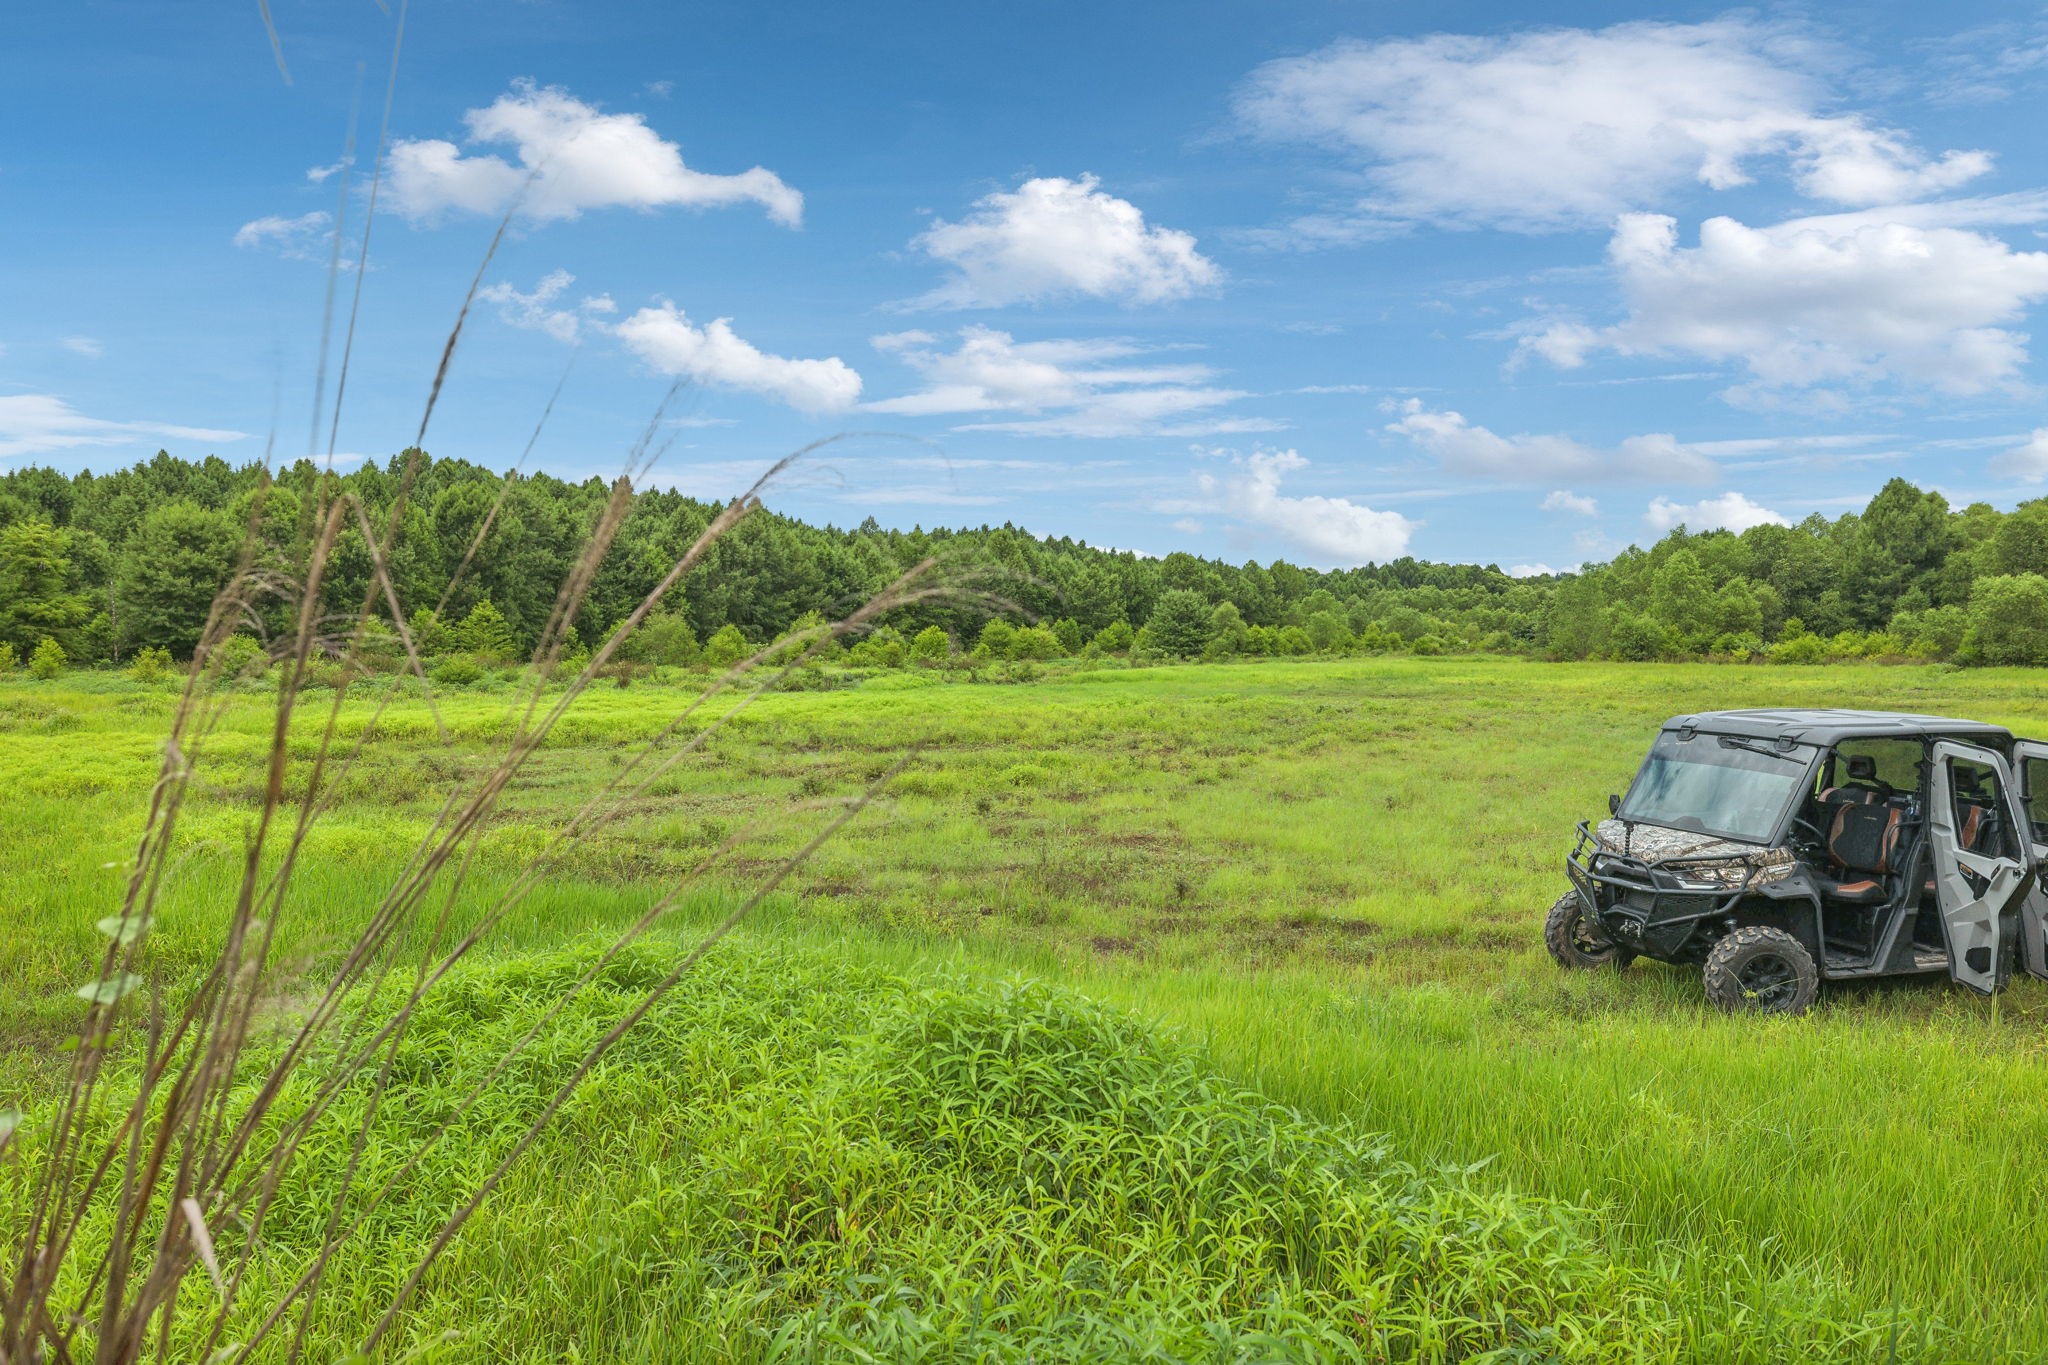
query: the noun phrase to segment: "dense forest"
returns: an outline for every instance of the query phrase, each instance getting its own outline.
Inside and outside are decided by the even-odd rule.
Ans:
[[[887,663],[964,653],[1013,659],[1095,653],[1201,656],[1373,651],[1519,653],[1559,659],[1706,657],[1803,662],[1865,657],[2048,664],[2048,499],[2004,513],[1981,503],[1955,510],[1939,495],[1895,478],[1861,512],[1733,533],[1675,530],[1654,545],[1570,575],[1516,580],[1495,567],[1402,560],[1340,571],[1103,551],[1067,538],[1038,538],[1009,525],[961,530],[814,527],[761,510],[724,537],[642,633],[641,657],[660,664],[715,659],[771,638],[814,613],[845,613],[926,555],[979,569],[1002,607],[977,599],[935,600],[902,609],[860,652],[864,661]],[[382,527],[407,480],[408,453],[337,475],[304,462],[278,472],[161,454],[130,469],[99,475],[30,467],[0,475],[0,665],[113,666],[143,650],[181,658],[194,647],[212,599],[248,546],[280,583],[275,619],[250,621],[251,635],[285,627],[291,582],[302,579],[324,480],[357,496]],[[529,648],[609,494],[601,479],[570,483],[542,474],[507,476],[464,462],[421,457],[413,464],[390,561],[396,588],[424,650],[504,661]],[[576,624],[583,642],[595,642],[647,594],[720,509],[669,491],[645,490],[637,498]],[[331,556],[323,593],[336,615],[351,616],[370,588],[371,558],[353,530]]]

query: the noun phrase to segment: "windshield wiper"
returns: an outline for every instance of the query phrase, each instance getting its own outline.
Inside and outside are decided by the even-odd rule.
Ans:
[[[1721,747],[1733,748],[1789,762],[1799,762],[1804,761],[1793,752],[1784,751],[1773,747],[1767,747],[1757,742],[1741,737],[1724,735],[1717,738]]]

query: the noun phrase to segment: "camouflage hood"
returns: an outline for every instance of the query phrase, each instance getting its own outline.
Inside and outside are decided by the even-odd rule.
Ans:
[[[1593,833],[1602,851],[1630,857],[1652,865],[1675,859],[1722,859],[1728,863],[1760,868],[1789,864],[1794,860],[1789,850],[1653,825],[1611,818],[1600,822]]]

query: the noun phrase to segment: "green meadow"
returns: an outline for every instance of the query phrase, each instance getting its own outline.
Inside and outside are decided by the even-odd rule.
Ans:
[[[532,865],[544,874],[412,1041],[422,1096],[463,1069],[461,1041],[517,1026],[542,985],[711,860],[622,973],[674,955],[859,792],[905,762],[877,799],[765,902],[500,1193],[429,1282],[404,1339],[419,1359],[1231,1359],[2032,1360],[2048,1355],[2048,1233],[2036,1164],[2048,1142],[2048,990],[2029,980],[1989,1002],[1933,979],[1829,991],[1805,1018],[1725,1018],[1706,1009],[1696,973],[1641,962],[1622,973],[1561,975],[1539,941],[1574,828],[1626,784],[1658,721],[1682,711],[1771,704],[1870,707],[1961,714],[2048,736],[2048,700],[2032,672],[1943,668],[1548,664],[1505,658],[1398,658],[1047,670],[1007,685],[943,671],[825,672],[830,688],[769,693],[691,753],[682,744],[717,708],[667,731],[702,683],[686,673],[586,693],[501,800],[448,904],[457,931]],[[34,1108],[54,1090],[131,857],[178,695],[173,684],[78,673],[0,685],[0,1108]],[[333,771],[278,925],[281,960],[310,981],[333,962],[454,789],[491,771],[518,715],[513,684],[491,681],[432,699],[387,682],[353,691],[334,717],[346,763]],[[145,970],[172,997],[211,960],[259,797],[274,696],[245,683],[204,736]],[[373,1315],[391,1267],[364,1263],[330,1287],[320,1331],[338,1353]],[[577,841],[554,835],[649,744],[680,760]],[[308,692],[293,752],[314,752],[332,693]],[[462,1181],[454,1158],[421,1181],[428,1204]],[[376,1245],[410,1246],[401,1209]],[[318,1159],[298,1195],[318,1205]]]

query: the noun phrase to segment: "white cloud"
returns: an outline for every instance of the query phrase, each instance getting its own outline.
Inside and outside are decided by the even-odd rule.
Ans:
[[[143,439],[165,438],[209,444],[239,441],[246,434],[235,431],[199,428],[155,422],[123,422],[92,418],[78,412],[65,401],[55,395],[0,395],[0,458],[45,454],[74,448],[126,446]]]
[[[104,345],[97,339],[89,336],[75,335],[63,338],[60,344],[64,349],[85,357],[96,359],[104,356]]]
[[[1171,301],[1214,287],[1223,278],[1219,267],[1197,252],[1195,239],[1187,232],[1147,225],[1140,209],[1099,189],[1094,175],[1074,179],[1048,177],[1029,180],[1013,192],[997,192],[980,199],[961,222],[936,221],[913,241],[913,248],[953,269],[953,277],[912,304],[930,308],[989,308],[1075,296],[1116,299],[1129,304]]]
[[[310,183],[320,184],[353,165],[353,157],[343,157],[335,162],[326,165],[307,168],[306,178]]]
[[[1376,510],[1345,498],[1318,495],[1288,496],[1279,491],[1283,476],[1307,468],[1310,462],[1291,449],[1282,451],[1258,450],[1247,456],[1230,456],[1230,472],[1222,474],[1198,473],[1199,502],[1164,504],[1159,510],[1211,512],[1280,536],[1312,563],[1342,568],[1396,558],[1405,553],[1417,523],[1395,512]]]
[[[1400,415],[1386,430],[1406,438],[1452,473],[1520,483],[1567,478],[1662,480],[1713,482],[1719,474],[1709,459],[1665,433],[1629,437],[1612,450],[1598,450],[1561,435],[1502,435],[1469,422],[1456,411],[1427,409],[1419,398],[1384,405],[1382,410]]]
[[[243,224],[234,234],[233,243],[238,248],[267,250],[287,259],[306,260],[323,258],[328,241],[329,214],[323,211],[312,211],[294,218],[272,215],[259,218]]]
[[[2025,442],[1994,457],[1989,464],[1990,471],[1995,475],[2030,483],[2048,482],[2048,426],[2034,430]]]
[[[1669,531],[1682,524],[1694,532],[1723,529],[1739,533],[1760,525],[1790,525],[1786,517],[1754,502],[1740,492],[1731,491],[1722,495],[1690,504],[1680,504],[1664,497],[1656,497],[1650,504],[1645,517],[1646,524],[1660,533]]]
[[[1724,217],[1704,222],[1698,247],[1679,247],[1675,220],[1659,214],[1630,214],[1619,220],[1607,253],[1629,312],[1624,322],[1597,330],[1570,321],[1523,339],[1521,349],[1569,369],[1600,348],[1630,355],[1686,355],[1744,365],[1759,391],[1897,378],[1961,394],[2012,385],[2026,359],[2026,335],[2010,329],[2031,302],[2048,297],[2048,252],[2017,252],[1995,237],[1954,227],[1921,226],[1866,213],[1802,219],[1757,229]]]
[[[1718,189],[1747,183],[1753,161],[1780,158],[1804,194],[1846,204],[1886,203],[1942,192],[1990,169],[1988,153],[1956,150],[1931,159],[1901,134],[1856,113],[1822,113],[1836,101],[1819,71],[1827,56],[1787,27],[1733,17],[1692,25],[1636,21],[1602,29],[1542,29],[1501,36],[1436,35],[1371,42],[1348,40],[1257,68],[1236,95],[1237,118],[1255,135],[1331,145],[1357,159],[1376,190],[1353,209],[1305,219],[1304,231],[1324,239],[1351,240],[1402,221],[1421,220],[1543,230],[1593,224],[1650,203],[1690,180]]]
[[[1938,102],[1956,104],[1991,102],[2010,98],[2014,87],[2048,69],[2048,17],[2037,15],[2030,19],[1995,21],[1951,35],[1938,47],[1932,67],[1946,77],[1936,85],[1932,95]]]
[[[1556,569],[1544,563],[1516,564],[1506,570],[1507,576],[1519,579],[1554,576],[1561,573],[1574,572],[1575,569]]]
[[[867,411],[909,416],[1017,413],[1017,418],[969,423],[958,429],[1089,437],[1204,434],[1273,430],[1281,424],[1265,418],[1225,416],[1215,410],[1250,395],[1215,385],[1216,371],[1198,363],[1145,363],[1146,347],[1128,339],[1016,341],[1010,333],[979,326],[961,328],[957,345],[947,350],[931,332],[911,331],[874,337],[876,348],[897,356],[926,381],[923,390],[863,405]]]
[[[586,324],[596,323],[616,311],[616,305],[609,295],[586,296],[572,307],[557,307],[556,302],[576,277],[559,268],[543,278],[530,293],[522,294],[507,282],[479,288],[477,298],[497,304],[501,319],[512,326],[542,331],[562,342],[573,342],[579,339]]]
[[[385,191],[392,207],[412,220],[430,220],[449,210],[496,214],[517,202],[522,215],[538,221],[572,219],[592,208],[624,207],[648,210],[669,206],[706,207],[754,202],[780,223],[794,227],[801,221],[803,197],[773,173],[758,166],[734,175],[711,174],[686,167],[677,144],[662,140],[637,114],[605,114],[562,89],[520,81],[491,105],[465,113],[469,144],[512,147],[517,165],[494,153],[465,154],[454,142],[436,139],[398,141],[388,155]]]
[[[627,347],[658,372],[774,397],[801,411],[813,413],[844,411],[856,403],[863,385],[859,374],[838,358],[793,359],[767,354],[737,336],[724,317],[699,327],[671,303],[664,302],[657,307],[644,307],[611,329]]]
[[[1562,512],[1585,516],[1594,516],[1598,514],[1598,503],[1592,498],[1578,495],[1565,490],[1556,490],[1547,495],[1540,505],[1540,511]]]

